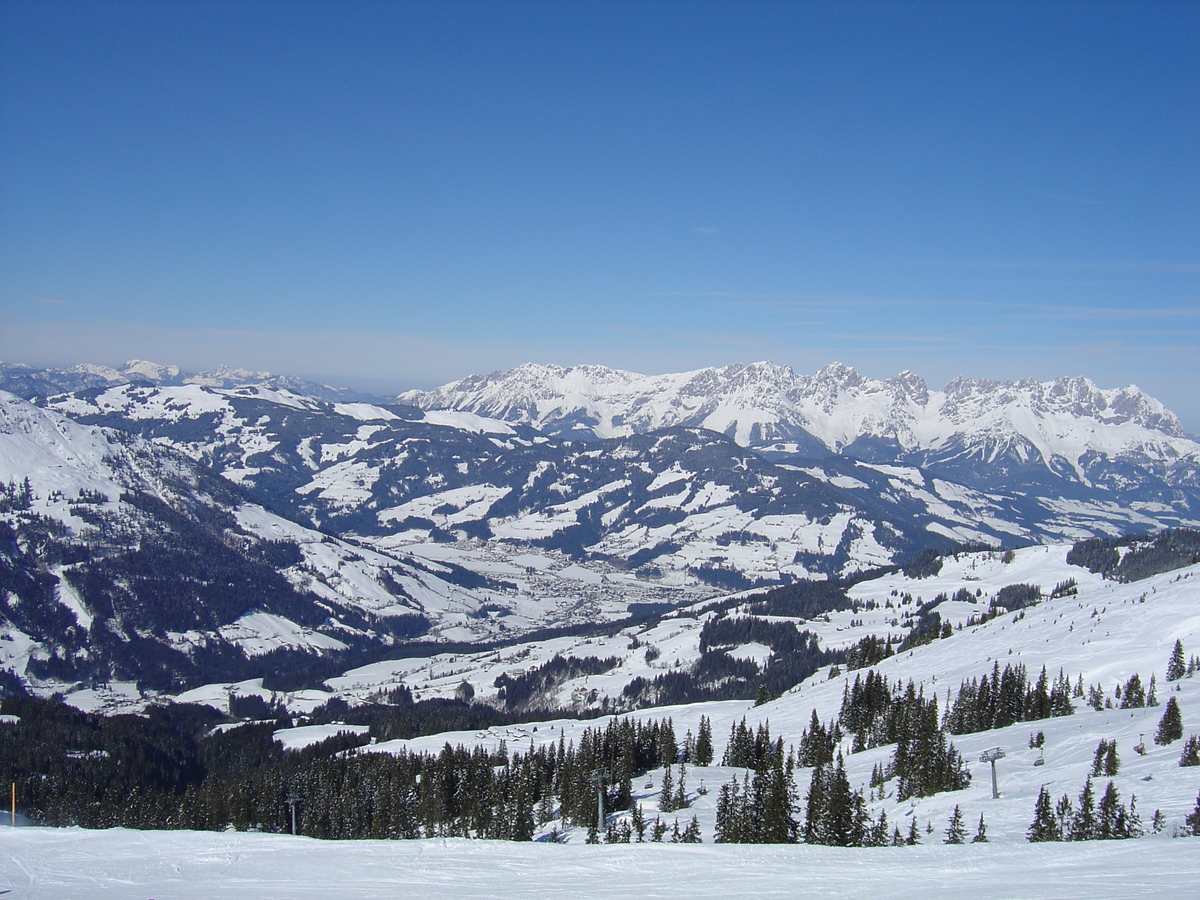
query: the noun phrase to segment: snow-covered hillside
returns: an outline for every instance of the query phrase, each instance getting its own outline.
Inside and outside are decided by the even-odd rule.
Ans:
[[[0,546],[0,660],[4,669],[45,692],[88,685],[119,698],[127,694],[126,682],[141,681],[146,689],[194,679],[197,668],[215,665],[232,673],[253,671],[253,660],[277,650],[316,654],[387,644],[428,631],[442,639],[469,640],[505,632],[625,617],[631,603],[696,598],[695,591],[666,591],[628,576],[618,584],[581,570],[560,553],[549,551],[517,562],[488,561],[486,552],[471,556],[478,569],[491,572],[492,580],[457,566],[455,553],[433,544],[403,554],[351,544],[288,519],[249,500],[245,493],[175,449],[119,431],[81,423],[0,392],[0,525],[10,540]],[[578,591],[555,589],[556,584],[581,585]]]
[[[960,805],[970,826],[984,814],[992,842],[1023,843],[1041,786],[1056,796],[1079,794],[1100,740],[1115,740],[1122,765],[1113,782],[1126,802],[1133,794],[1145,823],[1160,809],[1165,833],[1182,826],[1200,791],[1200,767],[1180,768],[1181,741],[1158,747],[1152,741],[1167,700],[1173,696],[1183,711],[1185,734],[1200,734],[1200,676],[1166,682],[1166,665],[1177,640],[1192,654],[1200,647],[1200,564],[1128,584],[1113,583],[1065,561],[1066,545],[1019,550],[1010,561],[995,553],[964,554],[947,560],[937,576],[917,580],[898,573],[858,584],[851,593],[863,605],[805,622],[830,646],[848,646],[867,634],[899,633],[916,604],[965,589],[978,601],[944,601],[939,609],[953,633],[870,666],[890,683],[913,681],[944,712],[964,681],[990,675],[994,666],[1023,665],[1034,682],[1043,666],[1052,681],[1062,672],[1072,684],[1098,688],[1112,707],[1096,711],[1076,696],[1073,714],[952,737],[976,776],[968,789],[898,802],[893,785],[869,806],[906,830],[912,818],[934,827],[938,841],[954,806]],[[697,660],[700,628],[714,614],[702,604],[646,627],[626,630],[610,638],[562,639],[496,652],[373,665],[328,681],[329,693],[357,702],[404,683],[420,697],[451,696],[466,681],[480,700],[495,699],[497,675],[526,672],[556,655],[621,658],[612,670],[561,682],[553,698],[565,708],[595,706],[597,696],[617,699],[631,680],[688,666]],[[758,706],[749,701],[726,701],[636,710],[627,714],[644,720],[672,717],[677,734],[698,733],[701,715],[711,719],[719,759],[731,727],[744,718],[753,729],[764,723],[787,744],[798,743],[814,711],[825,724],[837,718],[845,691],[866,669],[835,674],[823,669],[779,698]],[[360,752],[422,750],[436,753],[445,743],[525,750],[564,739],[578,741],[584,731],[607,721],[563,719],[376,744]],[[986,609],[989,598],[1013,583],[1038,585],[1046,596],[1073,578],[1075,591],[977,625],[963,624]],[[707,786],[708,794],[695,794],[682,822],[697,814],[706,841],[715,829],[716,787],[741,772],[712,765],[688,768],[689,791]],[[866,792],[874,766],[888,763],[894,747],[883,746],[852,754],[848,734],[842,746],[851,782]],[[1158,705],[1125,709],[1114,694],[1136,673],[1145,686],[1155,679]],[[635,798],[654,816],[663,774],[660,768],[635,785]],[[977,762],[981,753],[997,746],[1007,754],[998,767],[1002,798],[993,801],[987,766]],[[305,743],[305,726],[279,735],[292,745]],[[745,656],[769,656],[769,648],[747,645],[739,650]],[[808,770],[800,770],[796,780],[802,796],[807,789]],[[1038,731],[1046,735],[1043,749],[1029,747]],[[574,841],[582,838],[561,823],[552,823]],[[220,705],[224,691],[212,690],[211,701]],[[311,709],[311,694],[300,705]],[[187,698],[203,701],[202,691]]]
[[[374,896],[403,887],[430,896],[540,896],[551,889],[595,896],[784,896],[821,891],[838,896],[1125,897],[1168,891],[1185,896],[1200,875],[1199,839],[1183,835],[1200,793],[1200,766],[1180,766],[1183,738],[1159,745],[1154,736],[1169,701],[1182,710],[1184,736],[1200,735],[1200,672],[1167,681],[1167,666],[1177,641],[1191,660],[1200,645],[1200,561],[1126,584],[1068,562],[1068,544],[960,554],[908,573],[896,571],[860,581],[848,590],[855,606],[819,613],[803,623],[827,646],[851,647],[870,634],[897,638],[934,611],[941,617],[940,636],[854,671],[826,667],[769,702],[721,701],[641,709],[625,714],[643,720],[672,719],[677,737],[700,732],[702,717],[711,722],[718,762],[731,729],[743,721],[795,746],[815,715],[824,724],[836,720],[849,686],[872,670],[897,687],[911,681],[944,712],[964,681],[987,676],[997,667],[1023,666],[1033,682],[1042,668],[1083,688],[1071,714],[951,736],[974,776],[966,788],[901,799],[894,779],[871,785],[872,774],[890,763],[896,747],[886,744],[855,751],[848,733],[838,747],[851,784],[868,798],[868,813],[907,834],[914,826],[921,845],[865,849],[801,846],[714,845],[721,785],[748,772],[719,764],[672,766],[673,779],[686,778],[685,809],[669,811],[662,799],[667,770],[654,768],[633,780],[633,797],[647,817],[698,823],[703,844],[585,846],[585,829],[554,817],[538,825],[533,846],[479,841],[317,842],[274,835],[25,829],[0,830],[0,887],[37,899],[77,896],[84,870],[90,886],[121,896],[198,896],[250,888],[259,896]],[[559,655],[619,659],[611,669],[552,685],[554,701],[586,710],[598,696],[619,697],[631,679],[688,668],[697,660],[704,623],[757,615],[771,622],[792,621],[745,596],[708,600],[609,637],[559,638],[494,651],[374,664],[328,680],[324,690],[272,695],[253,682],[211,685],[179,698],[223,707],[231,693],[269,696],[303,715],[334,696],[361,704],[403,684],[420,698],[451,695],[471,684],[477,701],[495,701],[498,676],[518,676]],[[1135,801],[1145,836],[1122,842],[1027,843],[1039,791],[1074,800],[1085,786],[1101,742],[1113,742],[1119,771],[1094,779],[1097,797],[1110,780],[1123,805]],[[354,753],[440,752],[448,744],[519,752],[579,742],[586,730],[607,725],[603,717],[532,722],[369,744]],[[365,727],[333,724],[295,726],[275,733],[282,745],[298,749],[344,730],[363,734]],[[983,820],[989,842],[947,847],[943,841],[956,808],[970,836]],[[1157,705],[1125,707],[1116,693],[1136,675],[1155,692]],[[725,648],[729,654],[767,664],[772,648],[751,640]],[[1016,588],[1032,604],[997,613],[990,601]],[[997,750],[998,798],[983,752]],[[795,772],[796,795],[803,801],[812,769]],[[1120,559],[1158,546],[1157,542],[1114,550]],[[609,826],[619,826],[629,812],[609,813]]]

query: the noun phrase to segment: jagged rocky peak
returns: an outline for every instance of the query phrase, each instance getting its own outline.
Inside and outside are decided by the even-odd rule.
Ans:
[[[930,393],[927,385],[923,378],[909,370],[905,370],[887,381],[897,399],[902,399],[911,401],[922,407],[928,403]]]
[[[1115,389],[1101,389],[1085,376],[1070,376],[1043,383],[1033,379],[1003,382],[987,379],[955,378],[943,390],[946,400],[942,409],[948,414],[969,417],[1007,406],[1022,406],[1038,416],[1064,415],[1077,419],[1090,419],[1104,425],[1132,424],[1176,438],[1187,438],[1179,419],[1157,400],[1147,395],[1134,385]]]

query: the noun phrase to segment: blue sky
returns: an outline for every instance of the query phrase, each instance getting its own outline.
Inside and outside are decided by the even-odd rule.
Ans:
[[[0,359],[38,364],[119,363],[134,356],[196,369],[223,364],[285,371],[378,390],[425,386],[526,361],[604,364],[651,373],[767,358],[808,372],[836,359],[878,378],[911,368],[937,388],[957,375],[1003,379],[1085,374],[1105,388],[1134,382],[1164,401],[1200,433],[1200,3],[448,2],[3,2],[0,6]]]

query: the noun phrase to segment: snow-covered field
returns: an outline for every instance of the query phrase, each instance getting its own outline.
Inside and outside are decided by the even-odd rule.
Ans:
[[[216,898],[356,900],[370,898],[641,898],[877,898],[1048,900],[1118,900],[1138,897],[1192,898],[1200,881],[1200,838],[1047,845],[925,846],[860,850],[792,845],[555,845],[456,840],[333,842],[260,834],[19,829],[0,829],[0,888],[23,900],[80,900],[86,898],[193,900]]]

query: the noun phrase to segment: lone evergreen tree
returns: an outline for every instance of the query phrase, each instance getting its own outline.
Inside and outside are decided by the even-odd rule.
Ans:
[[[1172,695],[1167,702],[1164,713],[1159,722],[1154,740],[1156,744],[1164,746],[1183,737],[1183,724],[1182,715],[1176,698]]]
[[[944,843],[949,844],[960,844],[964,843],[966,832],[963,823],[963,816],[959,805],[956,804],[949,820]]]
[[[1168,682],[1177,680],[1183,677],[1186,671],[1185,656],[1182,641],[1177,639],[1167,665],[1165,677]]]
[[[972,839],[972,843],[979,843],[988,842],[986,825],[985,823],[983,814],[981,814],[977,828],[977,832]]]

